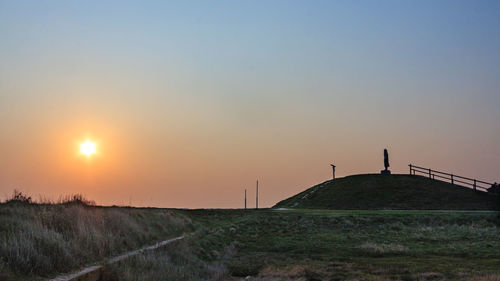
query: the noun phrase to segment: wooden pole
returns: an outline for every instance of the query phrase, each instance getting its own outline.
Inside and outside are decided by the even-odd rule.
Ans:
[[[452,173],[451,176],[451,184],[454,184],[454,177]]]
[[[258,209],[258,179],[256,182],[256,209]]]
[[[245,188],[244,199],[244,208],[246,211],[247,207],[247,191]]]
[[[410,171],[410,175],[412,175],[412,164],[409,164]]]

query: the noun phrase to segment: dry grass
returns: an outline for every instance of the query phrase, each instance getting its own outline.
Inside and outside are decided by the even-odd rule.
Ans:
[[[492,275],[477,277],[467,280],[470,281],[500,281],[500,275],[498,275],[494,274],[496,275]]]
[[[226,281],[241,281],[245,280],[252,281],[309,281],[332,280],[368,281],[396,281],[400,279],[389,278],[385,276],[370,275],[369,277],[346,277],[338,272],[337,271],[338,267],[351,266],[348,264],[331,264],[326,266],[310,265],[297,265],[281,267],[273,266],[266,266],[257,274],[253,276],[238,277],[230,276],[223,280]]]
[[[227,247],[211,262],[201,259],[197,254],[199,251],[192,242],[198,237],[191,237],[166,246],[160,249],[142,255],[138,255],[124,261],[121,264],[108,266],[105,271],[106,273],[100,281],[113,281],[117,280],[124,281],[145,281],[168,280],[199,281],[205,280],[210,281],[222,280],[227,274],[227,270],[224,264],[224,260],[230,257],[233,251],[232,247]]]
[[[33,204],[26,201],[11,201],[0,205],[0,272],[6,276],[20,276],[26,278],[45,277],[72,270],[86,264],[99,261],[108,257],[177,235],[192,228],[191,222],[187,217],[168,210],[154,210],[127,208],[108,208],[88,206],[89,201],[81,197],[71,197],[74,201],[66,201],[61,204]]]
[[[363,244],[359,247],[359,248],[363,250],[364,252],[368,254],[379,255],[381,256],[385,254],[403,254],[409,252],[408,248],[404,246],[397,244],[379,244],[368,242]]]
[[[413,279],[418,281],[422,281],[439,280],[443,280],[444,278],[443,274],[436,272],[425,272],[421,273],[415,274]]]

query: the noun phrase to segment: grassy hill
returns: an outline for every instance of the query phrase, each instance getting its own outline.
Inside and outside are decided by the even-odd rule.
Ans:
[[[398,175],[365,174],[350,176],[328,181],[312,187],[296,195],[277,203],[273,208],[321,209],[405,209],[428,210],[500,210],[500,197],[482,192],[477,192],[467,188],[419,176]]]

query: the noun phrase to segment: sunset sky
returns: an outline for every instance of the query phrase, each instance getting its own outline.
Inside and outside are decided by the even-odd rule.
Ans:
[[[267,207],[310,186],[331,178],[330,162],[337,164],[337,176],[365,173],[378,173],[383,167],[383,149],[388,148],[392,173],[407,173],[409,163],[493,182],[500,181],[500,1],[350,1],[36,1],[0,0],[0,198],[5,199],[16,188],[36,197],[57,198],[61,195],[81,193],[100,204],[200,208],[226,208],[243,207],[243,189],[248,188],[249,206],[254,206],[255,179],[260,181],[260,206]],[[80,144],[87,140],[95,141],[96,153],[89,156],[80,153]]]

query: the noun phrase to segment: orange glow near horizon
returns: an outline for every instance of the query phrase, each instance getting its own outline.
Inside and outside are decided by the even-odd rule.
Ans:
[[[89,157],[96,153],[96,144],[93,142],[89,140],[88,140],[81,144],[80,145],[80,152],[88,157]]]
[[[192,208],[242,208],[245,188],[249,199],[255,196],[255,182],[259,179],[259,206],[266,207],[332,178],[331,162],[335,164],[337,178],[353,174],[378,173],[384,168],[384,148],[388,150],[392,174],[409,174],[409,163],[492,183],[500,181],[500,28],[498,0],[480,4],[468,0],[455,5],[435,5],[434,1],[390,2],[365,5],[350,1],[303,1],[269,4],[265,1],[249,1],[243,5],[214,4],[207,1],[152,1],[145,6],[138,1],[120,1],[118,4],[57,1],[0,1],[0,202],[7,200],[15,189],[35,198],[41,197],[55,201],[62,195],[81,194],[100,205],[129,205],[145,207]]]

